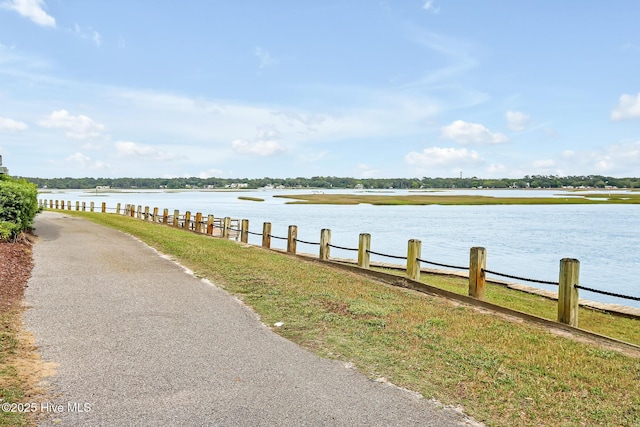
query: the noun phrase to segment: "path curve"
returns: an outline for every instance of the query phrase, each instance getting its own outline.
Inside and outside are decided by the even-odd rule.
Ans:
[[[225,291],[187,274],[180,266],[160,256],[152,249],[124,233],[64,214],[43,212],[35,220],[36,233],[40,239],[33,249],[35,265],[26,294],[25,328],[33,333],[43,359],[57,364],[57,374],[49,380],[52,387],[52,404],[43,407],[41,412],[49,412],[40,425],[73,426],[444,426],[476,424],[462,414],[385,383],[372,381],[340,362],[322,359],[274,333],[262,324],[255,313]]]

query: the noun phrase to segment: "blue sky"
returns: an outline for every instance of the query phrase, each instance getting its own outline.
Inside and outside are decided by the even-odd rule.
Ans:
[[[230,178],[324,176],[379,177],[520,177],[533,174],[640,176],[640,0],[596,1],[507,0],[287,1],[188,1],[0,0],[0,153],[12,175],[47,177],[136,177],[213,176]]]

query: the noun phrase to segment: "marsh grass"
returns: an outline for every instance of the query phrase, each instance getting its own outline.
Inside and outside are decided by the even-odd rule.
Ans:
[[[351,362],[363,373],[372,378],[384,377],[394,384],[419,392],[427,398],[433,397],[448,405],[461,405],[468,414],[490,426],[640,425],[640,359],[556,335],[539,327],[513,322],[440,298],[382,284],[353,273],[337,270],[329,266],[225,240],[211,238],[115,215],[64,212],[70,215],[78,215],[132,234],[158,250],[174,257],[201,277],[205,277],[234,294],[256,310],[265,324],[284,323],[274,331],[322,356]]]
[[[252,201],[259,202],[263,202],[266,200],[262,198],[261,198],[245,196],[239,196],[238,199],[241,200]]]
[[[563,197],[499,197],[468,195],[370,195],[344,194],[311,194],[289,195],[275,195],[274,197],[293,199],[289,204],[339,204],[348,205],[361,204],[384,205],[429,205],[433,204],[448,205],[529,205],[582,204],[640,204],[640,194],[634,194],[588,193]]]

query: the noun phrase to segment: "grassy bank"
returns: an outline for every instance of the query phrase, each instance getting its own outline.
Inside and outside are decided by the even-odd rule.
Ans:
[[[460,405],[473,417],[490,425],[511,426],[640,425],[640,360],[550,333],[540,328],[511,322],[466,306],[453,304],[443,299],[389,286],[323,265],[252,247],[114,215],[66,212],[65,214],[83,216],[132,234],[161,251],[173,256],[200,276],[207,278],[238,296],[257,311],[267,325],[283,322],[276,332],[323,356],[353,362],[361,372],[373,378],[383,377],[397,385],[417,391],[427,398],[434,397],[445,404]]]
[[[537,295],[514,290],[502,285],[487,283],[485,300],[494,304],[554,321],[557,319],[557,301]],[[627,318],[581,307],[578,315],[580,328],[640,346],[640,320]],[[422,282],[462,295],[468,295],[468,279],[462,277],[422,273],[421,278]],[[404,272],[388,269],[379,269],[388,273],[403,276]]]
[[[468,195],[433,195],[429,194],[413,195],[368,195],[346,194],[312,194],[290,195],[277,195],[273,197],[293,199],[292,204],[341,204],[346,205],[361,204],[384,205],[429,205],[433,204],[448,205],[533,205],[572,204],[640,204],[640,194],[619,194],[597,193],[577,194],[565,197],[499,197]]]

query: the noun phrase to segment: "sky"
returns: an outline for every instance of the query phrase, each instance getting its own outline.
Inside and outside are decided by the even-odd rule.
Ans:
[[[0,0],[0,154],[11,175],[34,177],[172,177],[273,178],[328,176],[371,178],[453,177],[518,178],[528,175],[604,175],[618,177],[640,177],[640,0],[480,0],[325,0],[321,2],[285,0],[266,1],[166,0]]]

